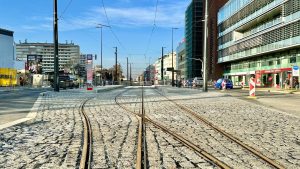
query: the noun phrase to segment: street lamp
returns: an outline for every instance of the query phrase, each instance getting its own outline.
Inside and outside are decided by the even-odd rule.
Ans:
[[[202,79],[203,77],[203,69],[204,63],[202,59],[198,58],[187,58],[193,60],[200,61],[202,65],[201,71],[202,75]]]
[[[174,70],[173,59],[173,54],[174,56],[173,52],[174,54],[173,49],[173,34],[175,29],[179,29],[177,28],[172,27],[172,85],[174,88]]]
[[[102,61],[103,49],[102,45],[103,47],[103,45],[102,41],[103,43],[102,38],[103,40],[102,35],[102,28],[105,27],[109,27],[110,29],[110,26],[102,24],[97,24],[96,28],[100,28],[101,30],[101,51],[100,56],[101,60],[100,58],[101,62],[101,66],[100,64],[101,68],[101,73],[102,75],[103,66]]]
[[[166,47],[162,47],[162,51],[161,62],[161,83],[165,82],[164,81],[164,48]]]
[[[98,23],[100,24],[97,24],[96,28],[100,28],[101,30],[101,51],[100,55],[101,59],[101,71],[103,69],[102,60],[102,28],[105,27],[110,28],[110,26],[102,24]]]
[[[205,22],[204,29],[204,37],[203,54],[203,67],[204,71],[203,76],[203,92],[207,92],[208,91],[207,88],[207,40],[208,30],[207,26],[208,20],[208,0],[205,0],[205,17],[204,24]]]

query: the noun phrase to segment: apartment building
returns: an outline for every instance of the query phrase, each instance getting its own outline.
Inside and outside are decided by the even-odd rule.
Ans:
[[[232,79],[235,84],[239,84],[242,82],[247,84],[250,77],[255,77],[257,86],[283,87],[286,79],[292,84],[300,78],[291,72],[293,68],[297,68],[300,64],[300,0],[230,0],[219,10],[218,17],[218,63],[224,64],[224,76]]]
[[[27,57],[31,55],[31,56],[34,55],[38,56],[42,58],[42,73],[54,71],[54,47],[53,43],[28,43],[25,41],[24,43],[20,43],[16,45],[16,55],[18,60],[20,60],[27,61]],[[67,43],[63,44],[59,44],[58,50],[59,54],[59,70],[62,70],[70,67],[70,65],[76,64],[80,62],[80,48],[79,46],[74,44],[75,43]]]

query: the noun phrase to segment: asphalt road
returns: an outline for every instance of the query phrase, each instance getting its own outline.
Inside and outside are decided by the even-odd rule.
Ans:
[[[13,121],[23,118],[25,118],[30,111],[33,105],[39,96],[40,93],[48,90],[50,89],[43,89],[23,88],[18,88],[14,90],[0,90],[0,125]]]
[[[249,94],[249,90],[233,89],[232,90],[220,91],[221,92],[226,93],[232,96],[232,97],[236,97],[253,103],[262,105],[285,112],[289,114],[296,115],[294,116],[300,117],[300,95],[298,94],[281,93],[275,92],[260,91],[256,91],[256,99],[250,99],[248,98]]]

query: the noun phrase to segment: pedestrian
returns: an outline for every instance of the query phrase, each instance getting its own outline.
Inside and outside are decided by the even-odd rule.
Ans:
[[[295,90],[298,90],[299,88],[299,83],[298,79],[294,79],[296,80],[295,83]]]
[[[290,82],[289,78],[286,78],[285,83],[285,89],[289,89],[289,86]]]

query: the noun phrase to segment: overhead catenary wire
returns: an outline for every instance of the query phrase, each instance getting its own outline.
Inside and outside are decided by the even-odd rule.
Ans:
[[[63,16],[71,5],[73,1],[74,0],[70,0],[66,7],[65,7],[63,11],[59,17],[59,19],[63,19]]]
[[[105,5],[103,0],[101,0],[102,4],[102,9],[103,7],[104,12],[107,22],[108,25],[111,32],[119,44],[124,50],[128,52],[128,51],[121,42],[120,40],[112,28],[112,26],[109,19]]]
[[[156,28],[157,28],[156,22],[158,9],[158,4],[159,0],[156,1],[155,13],[153,23],[152,29],[149,37],[145,53],[145,57],[148,53],[148,51],[151,44],[152,38]]]

